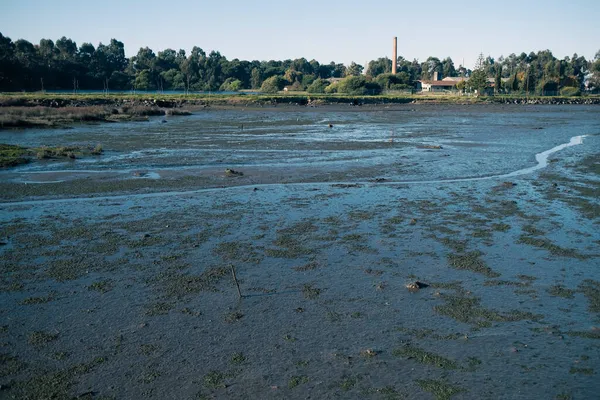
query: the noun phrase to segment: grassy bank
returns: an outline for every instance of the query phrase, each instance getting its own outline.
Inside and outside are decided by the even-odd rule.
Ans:
[[[131,94],[57,94],[39,93],[0,93],[0,128],[33,127],[58,127],[80,122],[108,122],[128,120],[145,120],[148,116],[159,115],[188,115],[186,108],[211,107],[256,107],[286,105],[301,106],[346,105],[360,106],[365,105],[421,104],[600,104],[600,96],[566,97],[562,96],[554,97],[495,96],[483,97],[458,96],[441,94],[437,95],[409,94],[386,94],[374,96],[358,96],[338,94],[281,93],[275,94],[187,94],[159,94],[153,93]]]
[[[0,93],[0,107],[9,107],[22,106],[26,107],[39,105],[57,108],[65,107],[78,102],[85,106],[112,105],[128,104],[171,108],[186,104],[205,105],[283,104],[313,104],[345,104],[349,103],[364,104],[378,104],[431,103],[454,104],[491,103],[531,103],[550,104],[557,103],[600,104],[600,95],[571,97],[561,96],[533,96],[511,95],[472,97],[441,94],[437,95],[425,94],[385,94],[373,96],[359,96],[339,94],[310,94],[303,92],[294,93],[260,94],[187,94],[163,94],[149,93],[127,94],[120,93],[110,94],[56,94],[35,92],[37,93]]]
[[[0,143],[0,168],[12,167],[28,163],[36,159],[40,160],[49,159],[74,159],[92,155],[101,155],[103,152],[102,146],[98,145],[88,148],[67,146],[55,147],[45,147],[31,148]]]

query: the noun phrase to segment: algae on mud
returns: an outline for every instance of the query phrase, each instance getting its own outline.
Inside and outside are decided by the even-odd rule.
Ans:
[[[569,198],[573,195],[595,205],[594,190],[560,193],[544,175],[577,178],[586,185],[557,180],[559,187],[592,186],[598,137],[587,137],[582,145],[562,149],[544,170],[512,178],[516,187],[496,190],[506,179],[492,177],[530,166],[538,153],[600,127],[597,113],[586,108],[426,107],[411,105],[409,110],[358,112],[209,110],[164,124],[157,118],[142,126],[128,123],[79,127],[73,130],[2,133],[11,145],[37,147],[49,138],[65,144],[103,143],[103,157],[33,164],[0,171],[3,202],[0,206],[0,257],[0,295],[3,319],[0,336],[4,345],[1,385],[10,382],[7,397],[75,397],[88,395],[110,398],[376,398],[472,398],[556,397],[567,393],[587,399],[597,394],[598,320],[597,222]],[[229,272],[234,263],[245,297],[238,298]],[[408,293],[405,284],[417,280],[430,284],[429,289]],[[418,146],[436,141],[444,151],[418,151]],[[245,173],[231,180],[224,176],[226,166]],[[161,176],[152,180],[133,175],[142,169]],[[474,175],[490,179],[445,181]],[[573,249],[574,253],[559,256],[560,249]],[[520,242],[521,234],[537,241]]]

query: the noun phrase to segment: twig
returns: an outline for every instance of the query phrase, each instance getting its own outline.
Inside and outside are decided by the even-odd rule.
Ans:
[[[240,300],[242,297],[242,296],[238,280],[237,279],[234,265],[232,264],[231,263],[231,268],[233,279],[236,285],[238,293]]]

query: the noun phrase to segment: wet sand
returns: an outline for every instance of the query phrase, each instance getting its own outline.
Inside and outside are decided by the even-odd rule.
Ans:
[[[600,336],[600,201],[600,119],[595,106],[408,106],[362,112],[331,110],[202,110],[191,116],[137,123],[83,126],[67,130],[32,130],[1,133],[1,142],[31,146],[102,144],[105,154],[80,160],[39,162],[0,172],[1,340],[0,398],[310,398],[437,399],[594,398],[599,390]],[[416,280],[428,284],[417,291],[405,287]],[[242,294],[241,300],[230,272],[234,266]]]

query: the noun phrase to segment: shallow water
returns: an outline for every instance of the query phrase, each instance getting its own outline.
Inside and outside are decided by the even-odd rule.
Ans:
[[[0,397],[65,397],[89,394],[122,398],[435,398],[435,391],[450,391],[456,399],[594,398],[598,391],[600,263],[598,150],[600,146],[600,118],[596,107],[410,106],[391,109],[341,110],[249,110],[207,111],[188,117],[132,123],[85,126],[69,130],[1,132],[2,142],[30,145],[103,144],[104,156],[70,162],[37,163],[0,173],[0,204],[2,275],[0,296],[4,361],[9,367],[0,379]],[[234,265],[244,298],[238,299],[229,266]],[[432,285],[414,293],[405,287],[416,280]],[[225,167],[244,172],[242,177],[226,177]]]

